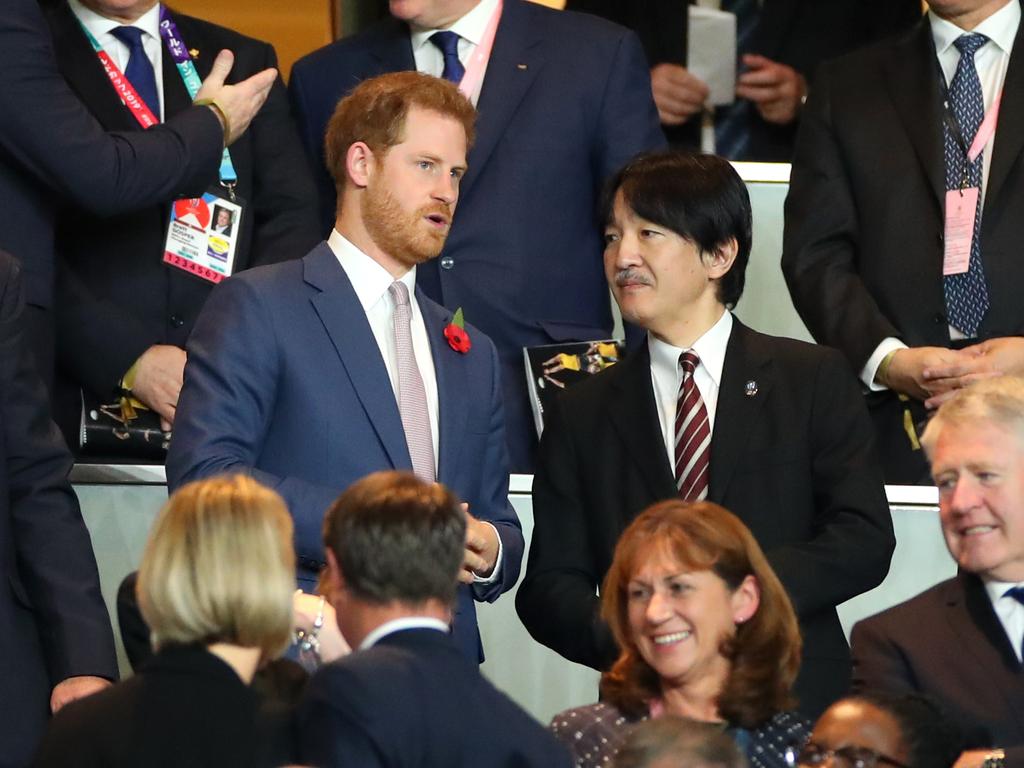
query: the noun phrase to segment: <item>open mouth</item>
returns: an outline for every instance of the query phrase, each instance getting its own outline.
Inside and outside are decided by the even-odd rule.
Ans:
[[[652,639],[655,645],[663,646],[681,642],[689,638],[693,634],[689,631],[681,631],[673,633],[655,636]]]
[[[430,213],[425,216],[428,222],[439,228],[447,228],[449,224],[448,218],[440,213]]]
[[[966,537],[983,535],[994,531],[996,526],[988,525],[975,525],[960,530],[960,535]]]

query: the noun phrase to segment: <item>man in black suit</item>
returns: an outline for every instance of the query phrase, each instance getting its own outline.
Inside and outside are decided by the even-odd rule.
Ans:
[[[5,85],[0,90],[0,245],[23,262],[26,276],[27,332],[42,373],[49,381],[53,374],[53,323],[51,313],[55,269],[54,228],[56,201],[65,196],[98,215],[109,215],[155,203],[177,194],[197,194],[214,178],[223,143],[241,135],[265,99],[275,74],[266,71],[232,87],[222,84],[231,68],[231,57],[218,60],[200,95],[204,98],[215,98],[224,115],[218,119],[215,107],[199,106],[181,113],[165,124],[144,132],[106,134],[69,89],[57,69],[50,36],[36,0],[8,0],[0,17],[0,47],[6,52]],[[224,117],[230,125],[230,135],[225,134]]]
[[[782,265],[795,307],[817,341],[841,349],[867,389],[888,483],[930,482],[914,425],[954,390],[982,374],[1024,372],[1024,302],[1024,262],[1019,255],[1019,210],[1024,201],[1024,174],[1019,160],[1024,143],[1024,40],[1019,32],[1021,11],[1019,0],[934,0],[929,13],[911,33],[822,66],[802,120],[788,199]],[[993,135],[981,128],[985,114],[998,117]],[[1001,93],[1001,109],[992,110]]]
[[[44,730],[49,712],[102,688],[118,675],[110,621],[100,593],[99,581],[90,539],[68,478],[73,461],[50,418],[47,400],[25,339],[20,267],[12,257],[0,250],[0,466],[0,570],[0,680],[4,681],[0,704],[0,767],[19,768],[27,764]]]
[[[574,661],[603,669],[618,655],[606,626],[599,621],[596,591],[608,569],[619,534],[650,503],[679,495],[687,499],[707,498],[733,511],[752,530],[792,599],[805,638],[802,671],[796,687],[803,713],[816,714],[847,689],[850,656],[835,605],[877,585],[886,574],[894,542],[881,474],[873,449],[870,424],[853,376],[837,352],[795,341],[766,336],[746,328],[727,311],[740,299],[751,245],[751,209],[744,183],[724,158],[675,152],[639,158],[618,173],[607,209],[605,273],[625,318],[648,330],[648,340],[620,363],[570,389],[545,417],[540,463],[533,487],[535,526],[526,575],[516,598],[520,617],[536,639]]]
[[[67,435],[77,432],[80,388],[109,401],[121,383],[142,403],[159,414],[168,427],[173,421],[186,358],[184,346],[199,312],[215,283],[165,262],[165,245],[173,195],[155,205],[117,218],[100,219],[76,206],[60,214],[56,245],[61,256],[57,285],[57,347],[61,421]],[[146,63],[156,88],[151,95],[153,115],[168,118],[188,110],[192,99],[176,67],[161,21],[166,16],[174,21],[178,38],[189,49],[200,77],[207,75],[215,53],[226,47],[235,53],[234,77],[240,78],[277,65],[272,46],[209,23],[177,13],[169,14],[154,0],[135,0],[129,3],[108,0],[62,1],[47,11],[60,70],[76,94],[106,129],[129,132],[142,129],[131,111],[121,100],[88,38],[90,34],[126,73],[134,73],[133,49],[121,40],[129,30],[141,35]],[[260,264],[300,257],[320,240],[312,177],[291,118],[283,83],[278,79],[247,133],[229,148],[236,182],[229,192],[223,171],[220,186],[213,180],[212,189],[222,198],[242,203],[242,211],[236,233],[217,242],[234,245],[232,273]],[[208,204],[209,226],[215,232],[217,212],[233,213],[218,202]]]
[[[921,0],[721,0],[720,8],[737,14],[738,47],[743,59],[735,93],[740,102],[736,118],[715,114],[716,125],[722,119],[736,119],[730,153],[723,144],[717,151],[737,160],[788,162],[792,154],[798,118],[814,71],[820,62],[906,30],[921,16]],[[653,93],[665,133],[674,145],[700,147],[701,113],[708,94],[708,86],[687,69],[688,4],[679,0],[567,0],[566,8],[596,14],[636,30],[650,62]]]
[[[464,505],[442,485],[423,482],[410,473],[390,471],[371,474],[352,485],[328,511],[324,527],[324,543],[328,562],[325,585],[342,633],[355,652],[320,669],[310,682],[296,717],[299,761],[324,768],[346,766],[402,768],[407,766],[560,768],[570,766],[569,756],[544,728],[482,677],[476,665],[465,658],[448,634],[467,532]]]
[[[956,768],[996,768],[1001,751],[1009,768],[1024,766],[1024,551],[1024,379],[1001,377],[971,385],[940,407],[921,437],[939,493],[940,516],[947,547],[959,567],[958,575],[901,604],[857,624],[853,629],[854,683],[859,690],[920,691],[942,704],[977,748],[962,754]]]

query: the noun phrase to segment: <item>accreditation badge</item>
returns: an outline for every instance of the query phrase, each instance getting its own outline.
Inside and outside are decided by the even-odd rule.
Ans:
[[[241,229],[244,201],[236,195],[229,198],[223,188],[218,187],[204,193],[202,197],[175,200],[172,206],[163,259],[165,263],[215,284],[232,275]]]

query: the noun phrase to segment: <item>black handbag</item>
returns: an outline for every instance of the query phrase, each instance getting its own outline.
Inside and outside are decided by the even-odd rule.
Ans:
[[[80,429],[79,452],[81,456],[100,457],[161,462],[165,461],[172,432],[161,429],[159,414],[151,410],[133,406],[125,396],[106,404],[83,390]]]

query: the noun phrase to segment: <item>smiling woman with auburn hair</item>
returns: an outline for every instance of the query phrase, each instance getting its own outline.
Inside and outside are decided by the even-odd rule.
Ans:
[[[798,671],[801,643],[797,622],[790,600],[749,530],[733,514],[713,503],[670,500],[648,507],[623,533],[602,590],[602,612],[621,651],[615,665],[601,677],[602,702],[555,715],[551,729],[571,749],[580,768],[602,765],[616,753],[633,723],[667,713],[722,725],[744,752],[753,768],[784,766],[806,739],[809,724],[789,709],[795,704],[789,692]]]

